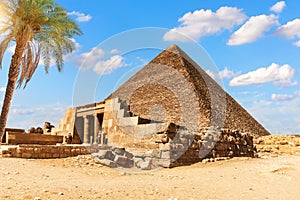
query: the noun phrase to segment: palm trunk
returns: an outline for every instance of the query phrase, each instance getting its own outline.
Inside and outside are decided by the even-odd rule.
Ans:
[[[12,56],[8,77],[8,83],[7,83],[5,95],[0,118],[0,142],[1,144],[4,133],[8,117],[8,115],[10,107],[14,92],[15,86],[20,70],[20,65],[22,60],[22,56],[25,48],[25,45],[21,45],[17,43],[17,44],[15,52],[13,56]]]

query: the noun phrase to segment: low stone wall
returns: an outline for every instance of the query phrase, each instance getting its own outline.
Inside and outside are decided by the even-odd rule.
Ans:
[[[2,143],[6,143],[6,138],[7,132],[21,133],[25,133],[25,129],[11,128],[5,128],[4,134],[2,139]]]
[[[52,135],[40,134],[36,134],[24,133],[7,131],[6,134],[6,144],[18,145],[19,144],[31,144],[50,145],[54,145],[58,143],[62,143],[63,141],[63,136]]]
[[[256,148],[253,144],[253,138],[250,134],[246,133],[241,133],[237,130],[219,129],[204,128],[196,134],[186,133],[183,131],[175,134],[173,133],[165,133],[164,137],[163,142],[157,141],[159,144],[159,150],[152,155],[157,158],[158,165],[166,167],[170,167],[186,165],[192,164],[200,161],[206,158],[234,157],[244,156],[247,157],[254,157],[256,152]],[[168,141],[167,143],[164,142]]]
[[[111,149],[111,147],[109,146],[98,146],[94,145],[90,146],[86,146],[62,145],[59,146],[55,145],[21,145],[18,147],[8,148],[8,150],[3,150],[1,154],[5,157],[28,158],[37,159],[46,159],[59,158],[63,158],[81,155],[84,155],[97,152],[100,150]]]

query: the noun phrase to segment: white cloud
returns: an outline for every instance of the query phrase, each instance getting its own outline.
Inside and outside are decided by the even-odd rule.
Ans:
[[[249,72],[245,74],[240,75],[232,79],[229,84],[231,86],[239,86],[255,84],[261,84],[271,82],[277,84],[282,87],[286,87],[296,85],[297,83],[298,82],[293,82],[292,79],[294,77],[295,73],[295,69],[290,66],[290,65],[286,64],[281,66],[275,63],[272,63],[269,67],[265,67],[259,68],[257,70]]]
[[[77,51],[81,48],[81,45],[73,38],[69,39],[74,43],[74,47],[75,47],[74,51],[76,52]]]
[[[274,15],[261,15],[257,16],[253,16],[239,29],[232,34],[228,42],[227,41],[227,45],[239,45],[253,42],[264,36],[264,33],[268,31],[272,26],[277,25],[279,24],[278,19],[278,17]]]
[[[97,62],[93,69],[95,70],[93,71],[99,75],[108,74],[117,69],[122,67],[126,66],[126,64],[123,57],[119,55],[115,55],[108,59],[109,60],[101,61]]]
[[[219,73],[220,78],[224,79],[225,78],[232,78],[237,76],[241,73],[235,73],[228,68],[226,67],[221,71]]]
[[[47,105],[42,105],[31,107],[26,108],[20,107],[16,107],[12,108],[12,112],[9,113],[8,126],[8,127],[23,128],[27,129],[31,127],[35,127],[39,126],[43,127],[45,121],[49,121],[53,125],[57,126],[60,120],[64,115],[68,106],[63,104],[55,103],[57,104]]]
[[[79,55],[75,58],[75,63],[79,68],[81,70],[93,69],[94,72],[99,75],[108,74],[117,69],[121,67],[127,66],[127,65],[124,61],[123,57],[119,55],[114,55],[111,57],[105,60],[104,56],[106,55],[105,51],[104,50],[97,47],[94,47],[88,52],[83,53]],[[114,52],[117,53],[118,49],[114,49],[109,52],[109,53],[113,54]]]
[[[300,19],[295,19],[291,21],[290,21],[285,24],[281,26],[276,30],[274,34],[277,35],[281,36],[287,39],[293,39],[295,38],[300,39]],[[293,44],[298,47],[300,47],[300,40],[296,42]]]
[[[5,92],[6,91],[5,87],[0,87],[0,92]]]
[[[296,42],[293,44],[298,47],[300,47],[300,40]]]
[[[12,112],[12,114],[17,115],[30,115],[34,113],[35,112],[31,109],[13,109]]]
[[[292,95],[284,94],[272,94],[271,96],[271,100],[274,101],[285,101],[290,100],[294,97]]]
[[[115,49],[113,49],[109,52],[112,54],[115,54],[119,53],[119,50]]]
[[[105,54],[104,50],[100,49],[101,48],[94,47],[88,52],[83,53],[79,55],[75,58],[75,62],[78,67],[82,70],[85,70],[91,68],[96,64],[99,59],[102,59]]]
[[[172,29],[166,33],[162,38],[166,41],[180,41],[185,42],[189,40],[186,36],[198,41],[201,37],[214,34],[222,31],[223,30],[228,30],[232,29],[236,25],[242,24],[247,17],[242,11],[243,10],[233,7],[220,7],[215,13],[211,10],[205,10],[203,9],[192,12],[185,13],[183,17],[179,18],[178,22],[182,23],[179,26]]]
[[[282,134],[292,134],[299,133],[300,127],[299,118],[300,120],[300,113],[298,108],[300,108],[300,96],[293,98],[287,102],[285,101],[275,101],[267,100],[253,101],[252,105],[247,108],[248,111],[260,122],[273,134],[277,133]]]
[[[294,92],[295,95],[300,96],[300,90],[298,90]]]
[[[281,13],[283,9],[284,9],[286,5],[285,1],[280,1],[278,2],[271,7],[270,10],[271,11],[275,12],[276,13]]]
[[[226,66],[223,70],[218,72],[219,73],[212,72],[212,71],[208,69],[207,71],[206,69],[206,73],[210,76],[215,80],[217,81],[221,79],[230,78],[232,78],[237,76],[241,73],[235,73],[228,68]]]
[[[205,71],[211,78],[214,78],[212,79],[217,80],[219,78],[217,74],[208,69]]]
[[[86,22],[91,20],[92,18],[90,14],[87,14],[86,16],[86,14],[74,11],[70,12],[68,12],[68,15],[72,15],[76,16],[76,20],[79,22]]]
[[[150,61],[148,59],[144,58],[138,56],[138,57],[135,58],[140,62],[139,65],[147,65]]]

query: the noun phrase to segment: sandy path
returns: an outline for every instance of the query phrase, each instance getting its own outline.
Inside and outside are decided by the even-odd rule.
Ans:
[[[38,196],[41,199],[300,199],[300,157],[283,156],[274,158],[262,159],[246,159],[242,158],[205,164],[201,163],[195,164],[190,166],[159,170],[146,173],[131,174],[93,164],[92,162],[85,159],[72,158],[51,160],[30,160],[22,159],[0,158],[0,167],[1,171],[0,182],[0,199],[33,199]]]

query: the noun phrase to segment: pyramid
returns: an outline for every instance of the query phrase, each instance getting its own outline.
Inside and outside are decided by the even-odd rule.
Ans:
[[[144,67],[134,75],[107,98],[107,100],[115,98],[119,98],[129,106],[132,116],[138,116],[142,119],[158,122],[164,122],[173,123],[179,126],[195,131],[204,127],[217,127],[249,133],[254,136],[260,136],[271,134],[257,121],[238,103],[227,93],[220,87],[218,83],[207,74],[204,70],[176,45],[171,45]]]

